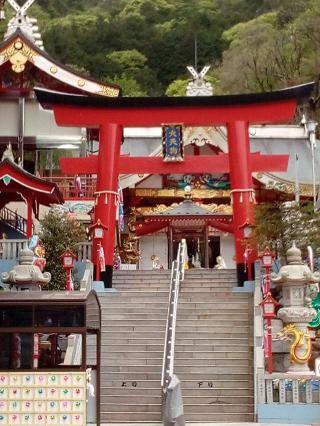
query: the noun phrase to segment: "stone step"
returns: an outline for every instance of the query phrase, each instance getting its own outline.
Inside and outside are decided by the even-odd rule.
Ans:
[[[234,374],[228,378],[222,378],[216,375],[214,381],[210,378],[203,378],[203,375],[201,375],[199,380],[197,379],[189,379],[184,376],[184,378],[181,384],[183,392],[190,390],[201,389],[201,392],[206,390],[223,389],[235,389],[248,388],[253,389],[253,386],[249,385],[252,383],[253,378],[252,374],[251,376],[244,375],[244,377],[234,378]]]
[[[182,385],[182,392],[183,398],[190,397],[212,397],[221,396],[222,398],[229,397],[236,397],[241,396],[239,397],[249,396],[252,400],[253,396],[253,388],[248,387],[236,388],[207,388],[209,387],[204,388],[202,382],[199,387],[199,383],[197,383],[198,387],[194,389],[190,389],[186,388]]]
[[[237,374],[246,374],[248,371],[248,365],[239,365],[237,362],[236,364],[224,365],[196,365],[192,364],[188,365],[175,365],[175,372],[182,381],[185,374],[189,374],[193,373],[198,374],[218,374],[229,373],[230,375]],[[151,365],[150,368],[151,371]]]
[[[158,324],[154,332],[155,328],[154,324],[146,325],[148,323],[147,320],[144,324],[138,323],[134,323],[130,325],[124,324],[119,324],[115,322],[112,325],[107,322],[105,323],[106,329],[103,333],[108,333],[117,331],[122,333],[135,332],[140,332],[155,333],[164,332],[166,327],[166,323],[164,322]],[[188,337],[190,333],[195,334],[199,334],[199,338],[203,335],[200,333],[205,333],[221,335],[221,325],[215,325],[213,321],[203,325],[199,325],[187,326],[187,327],[183,324],[178,323],[176,329],[176,333],[184,333]],[[223,333],[226,337],[230,336],[239,335],[246,336],[249,330],[249,326],[243,326],[235,325],[230,329]]]
[[[107,394],[114,391],[119,393],[122,389],[135,391],[139,389],[156,389],[159,393],[161,388],[160,379],[152,380],[140,380],[130,379],[124,382],[123,380],[119,379],[117,380],[108,381],[106,385],[102,384],[101,389],[101,394]]]
[[[225,338],[232,339],[230,338],[241,339],[248,339],[248,334],[244,332],[239,331],[239,332],[231,330],[223,332],[223,331],[218,332],[206,331],[189,332],[185,331],[181,332],[182,331],[177,330],[176,335],[176,339],[193,339],[191,340],[200,339],[221,339]],[[137,330],[131,331],[124,331],[124,329],[121,333],[121,338],[139,339],[156,338],[164,338],[165,331],[141,331]],[[115,329],[111,330],[102,330],[102,339],[112,339],[120,337],[119,334],[119,330]]]
[[[208,352],[200,351],[182,351],[175,350],[175,360],[188,359],[192,359],[204,361],[205,359],[214,360],[225,360],[229,362],[236,359],[247,360],[253,358],[248,351],[239,351],[239,349],[236,353],[232,353],[225,351],[206,351]],[[133,350],[131,348],[119,346],[120,350],[113,350],[114,348],[109,345],[105,345],[106,349],[104,359],[109,359],[130,358],[135,359],[158,358],[162,359],[163,354],[163,350],[154,351],[150,350],[139,351]],[[158,347],[161,349],[161,346]]]
[[[132,304],[124,303],[126,304],[117,303],[117,304],[102,306],[102,315],[111,313],[115,313],[119,314],[121,312],[125,312],[125,314],[141,314],[143,311],[143,314],[154,314],[155,316],[162,315],[167,315],[167,308],[163,307],[159,307],[159,305],[155,303],[142,303],[137,306],[132,306]]]
[[[249,315],[250,307],[247,301],[240,302],[235,302],[224,308],[223,303],[215,302],[198,302],[196,303],[181,301],[178,308],[178,317],[185,314],[192,315],[214,315],[226,313],[226,314],[233,315],[236,320],[240,314],[244,314]],[[160,301],[156,302],[143,302],[134,304],[131,302],[125,301],[106,303],[101,303],[102,315],[115,312],[119,313],[121,311],[127,313],[142,313],[167,314],[167,307],[168,301],[167,299],[166,304]]]
[[[176,365],[175,372],[182,381],[185,374],[195,374],[204,375],[229,373],[230,375],[237,374],[246,374],[249,367],[236,364],[232,365],[222,366],[199,366],[191,364],[192,365]],[[142,365],[135,365],[137,364],[129,365],[110,365],[108,364],[103,366],[104,373],[148,373],[157,373],[159,370],[159,375],[162,367],[162,360],[158,364],[156,359],[154,364]]]
[[[141,332],[152,332],[156,329],[154,324],[146,325],[149,322],[147,321],[146,320],[144,324],[134,323],[130,325],[119,324],[115,322],[111,325],[106,322],[106,326],[107,330],[104,332],[113,332],[117,331],[121,333],[124,332],[136,332],[134,331]],[[165,330],[166,325],[165,321],[164,321],[159,324],[156,324],[157,325],[156,330],[157,333],[166,331]]]
[[[142,312],[134,313],[121,313],[117,312],[119,313],[104,313],[103,317],[106,320],[116,321],[120,321],[124,323],[132,323],[132,321],[138,321],[136,322],[143,321],[157,321],[159,322],[166,321],[166,315],[163,315],[159,317],[158,314],[155,319],[154,316],[154,312],[140,313]]]
[[[253,379],[252,380],[252,375],[248,375],[248,373],[223,373],[219,367],[218,373],[207,372],[187,372],[178,374],[179,379],[184,383],[189,380],[200,382],[198,381],[207,382],[227,381],[230,383],[235,380],[241,380],[241,382],[251,383]],[[161,375],[160,371],[155,373],[156,372],[136,371],[127,371],[129,372],[121,371],[106,372],[104,368],[101,372],[102,383],[109,383],[109,381],[129,380],[133,381],[156,380],[160,383]]]
[[[185,414],[194,414],[198,412],[203,413],[201,414],[208,413],[240,413],[247,414],[253,412],[253,408],[252,404],[230,404],[232,403],[224,405],[220,404],[184,404],[184,410]],[[139,403],[127,403],[121,404],[121,411],[124,413],[132,413],[137,412],[152,413],[161,412],[161,403]],[[118,412],[119,408],[119,405],[113,402],[107,403],[102,402],[100,405],[102,412]]]
[[[141,331],[122,331],[121,333],[121,337],[128,338],[134,339],[137,338],[137,339],[142,338],[163,338],[164,336],[165,330],[161,331],[155,330],[157,331],[151,331],[147,332]],[[118,337],[120,334],[118,330],[102,330],[102,338],[114,339],[112,338],[114,337]]]
[[[121,407],[121,412],[124,413],[132,413],[136,412],[143,413],[158,413],[160,416],[161,410],[161,401],[153,403],[135,403],[131,404],[127,403],[122,404],[108,403],[101,403],[100,406],[101,412],[108,412],[110,413],[115,412],[119,412],[119,408]]]
[[[161,396],[160,383],[156,382],[158,387],[145,386],[145,382],[134,382],[134,387],[131,382],[124,382],[113,382],[114,385],[107,387],[101,387],[101,396],[105,397],[112,396],[117,396],[119,399],[123,396],[130,396],[134,397],[147,395],[157,397]],[[198,398],[201,397],[216,397],[218,396],[231,398],[232,397],[248,397],[252,398],[253,389],[249,387],[235,388],[213,388],[203,387],[203,383],[200,387],[198,381],[195,388],[185,388],[182,383],[182,394],[183,398],[192,397]]]
[[[209,413],[213,414],[214,413],[240,413],[247,414],[253,412],[253,404],[241,404],[233,403],[221,404],[221,403],[193,404],[184,403],[184,412],[189,419],[188,413],[189,414],[201,413],[202,414]]]
[[[238,366],[236,367],[243,366],[248,367],[251,362],[248,358],[241,358],[237,357],[225,359],[226,358],[197,358],[193,357],[189,358],[181,358],[176,354],[175,361],[175,366],[178,372],[178,367],[195,367],[197,366],[205,368],[208,366],[221,366],[221,368],[231,367]]]
[[[109,423],[118,422],[135,422],[140,425],[141,423],[154,421],[159,422],[161,421],[161,416],[160,412],[124,412],[120,411],[116,412],[107,412],[101,411],[101,424],[105,423],[109,426]]]
[[[159,287],[162,291],[165,286],[169,289],[170,282],[165,280],[142,280],[140,281],[127,279],[127,280],[112,281],[112,286],[117,289],[128,288],[132,287],[142,289],[144,288],[155,289]],[[208,288],[206,289],[215,288],[219,288],[224,286],[227,288],[231,289],[238,286],[237,280],[227,280],[223,279],[214,281],[210,278],[211,279],[204,279],[200,281],[191,280],[185,281],[180,282],[180,287],[182,291],[186,288]]]
[[[110,327],[112,322],[112,324],[122,326],[145,326],[156,327],[166,325],[166,317],[158,318],[151,317],[145,316],[141,318],[135,318],[132,314],[129,318],[124,314],[121,319],[119,314],[108,314],[103,316],[102,322],[103,326]],[[239,321],[230,319],[226,320],[218,320],[214,318],[207,319],[198,319],[196,323],[198,327],[214,325],[215,327],[222,326],[226,328],[235,327],[235,326],[244,328],[249,326],[249,319]],[[195,324],[195,320],[181,319],[178,318],[178,326],[185,327],[191,327]]]
[[[125,395],[121,393],[117,395],[105,395],[101,396],[101,402],[100,404],[103,409],[106,404],[111,404],[119,406],[119,401],[121,397],[121,405],[126,405],[130,406],[131,404],[142,405],[161,405],[162,396],[160,391],[158,388],[158,395],[150,395],[149,389],[147,395],[149,396],[136,394],[138,395],[131,394],[129,395],[125,394]]]
[[[135,358],[137,357],[132,358],[120,357],[120,356],[116,358],[110,357],[104,357],[101,362],[102,367],[107,366],[120,366],[118,367],[125,366],[123,367],[135,366],[139,367],[144,366],[148,367],[151,366],[156,367],[162,366],[162,362],[163,358],[161,357],[155,358],[157,357],[149,357],[149,354],[142,358]],[[145,371],[149,371],[147,368]],[[121,368],[120,371],[122,370]]]
[[[235,349],[239,355],[239,357],[242,353],[247,354],[249,348],[248,343],[242,344],[234,344],[231,339],[231,343],[226,343],[222,345],[217,342],[217,345],[213,344],[205,344],[197,345],[196,348],[193,344],[187,345],[182,345],[178,342],[176,342],[176,354],[180,353],[197,354],[216,354],[225,353],[231,356],[234,352]],[[130,353],[130,351],[137,352],[163,352],[163,341],[160,343],[154,343],[149,344],[149,338],[145,343],[139,344],[135,342],[131,343],[119,344],[112,342],[102,342],[102,349],[105,353],[120,352],[124,351]]]
[[[183,321],[179,321],[177,325],[176,330],[177,332],[190,333],[190,332],[194,333],[207,332],[211,331],[213,333],[217,333],[222,330],[220,325],[213,325],[216,323],[213,321],[209,321],[205,324],[200,324],[199,326],[198,322],[193,324],[193,325],[186,326]],[[230,332],[235,333],[241,333],[247,335],[247,334],[249,330],[249,326],[247,325],[233,325],[232,327],[232,331],[226,327],[226,336],[228,336]]]
[[[243,413],[235,412],[231,413],[215,412],[214,415],[211,413],[203,413],[200,411],[193,413],[189,413],[185,415],[185,420],[189,422],[191,421],[198,422],[211,422],[215,423],[220,422],[225,423],[229,423],[229,426],[235,422],[252,422],[254,419],[254,412],[248,413]]]

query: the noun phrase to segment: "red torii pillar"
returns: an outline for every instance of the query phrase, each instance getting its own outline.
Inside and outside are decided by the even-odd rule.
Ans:
[[[203,166],[202,172],[229,170],[231,178],[236,259],[239,283],[243,284],[246,279],[242,225],[247,221],[253,221],[253,191],[251,174],[254,169],[254,154],[250,153],[248,127],[249,123],[261,124],[283,122],[291,119],[295,112],[297,100],[308,96],[313,88],[313,83],[275,92],[258,94],[184,98],[109,98],[77,96],[51,92],[39,89],[34,91],[43,107],[53,107],[57,123],[61,125],[95,127],[99,127],[101,132],[99,154],[93,158],[66,160],[70,167],[64,167],[64,172],[85,173],[98,173],[97,203],[96,207],[95,222],[99,219],[109,228],[103,239],[106,261],[106,271],[103,277],[106,286],[111,286],[112,278],[116,207],[115,200],[119,173],[166,173],[174,171],[177,173],[194,172]],[[214,167],[202,162],[198,155],[196,163],[190,159],[183,163],[164,163],[158,158],[138,157],[120,159],[119,165],[120,143],[123,126],[158,126],[164,123],[182,123],[187,126],[203,126],[226,125],[228,130],[229,168],[221,156],[212,157],[210,161],[218,167]],[[257,170],[266,171],[284,171],[283,156],[262,156],[267,161]],[[108,203],[103,195],[108,194]]]
[[[231,197],[231,201],[233,205],[233,225],[235,244],[235,258],[238,271],[238,277],[242,283],[251,276],[251,270],[248,274],[248,268],[251,268],[252,263],[255,259],[256,247],[252,247],[248,254],[247,260],[245,257],[245,241],[243,237],[243,231],[242,226],[246,223],[254,224],[254,216],[253,207],[255,199],[251,169],[250,168],[250,148],[248,123],[241,121],[227,123],[227,128],[229,155],[230,171]]]

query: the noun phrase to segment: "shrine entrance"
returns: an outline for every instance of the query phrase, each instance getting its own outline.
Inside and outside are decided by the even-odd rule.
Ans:
[[[186,239],[187,246],[188,262],[189,268],[213,268],[217,264],[216,259],[220,254],[220,236],[207,236],[205,228],[199,228],[194,231],[179,229],[173,231],[173,238],[172,247],[173,258],[176,258],[179,244],[182,238]],[[170,254],[170,247],[169,252]],[[170,266],[170,259],[169,264]]]
[[[249,135],[249,124],[283,123],[293,119],[298,101],[309,97],[315,84],[311,83],[274,92],[237,95],[197,97],[126,98],[110,98],[98,96],[77,96],[38,89],[34,91],[43,108],[53,108],[57,125],[99,128],[100,139],[99,155],[85,158],[61,159],[61,167],[64,173],[75,174],[97,174],[95,222],[99,221],[107,227],[101,242],[105,255],[106,268],[102,275],[105,286],[112,286],[112,279],[116,212],[118,193],[118,178],[121,173],[145,174],[230,173],[231,201],[233,208],[233,221],[227,228],[234,234],[235,248],[235,259],[239,286],[248,280],[248,272],[258,256],[253,241],[249,254],[244,247],[244,228],[254,223],[253,208],[255,200],[255,191],[253,185],[252,172],[287,171],[288,155],[266,155],[250,152]],[[200,155],[196,159],[191,154],[172,161],[165,161],[160,157],[133,157],[120,155],[120,149],[123,138],[123,127],[146,127],[161,126],[166,123],[179,123],[184,126],[225,126],[227,130],[228,153],[214,156]],[[95,254],[94,263],[98,265],[96,241],[92,252]],[[155,230],[159,224],[151,224],[150,229]]]

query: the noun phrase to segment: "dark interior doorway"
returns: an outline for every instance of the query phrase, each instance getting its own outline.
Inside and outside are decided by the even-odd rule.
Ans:
[[[216,259],[220,254],[220,237],[218,236],[210,236],[208,240],[209,258],[209,268],[213,268],[216,264]]]

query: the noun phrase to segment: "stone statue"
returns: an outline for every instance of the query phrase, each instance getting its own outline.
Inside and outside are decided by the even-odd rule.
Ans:
[[[226,269],[227,267],[227,266],[222,256],[217,256],[216,261],[217,263],[214,267],[214,269]]]
[[[10,160],[11,162],[15,162],[12,150],[12,146],[10,141],[6,148],[4,152],[3,153],[1,161],[4,161],[6,159]]]
[[[2,272],[2,282],[10,284],[18,290],[33,290],[37,291],[41,290],[42,285],[49,283],[52,275],[48,272],[42,273],[39,267],[33,264],[33,258],[34,254],[29,248],[25,248],[20,251],[19,256],[19,264],[13,267],[13,269],[9,272]]]

